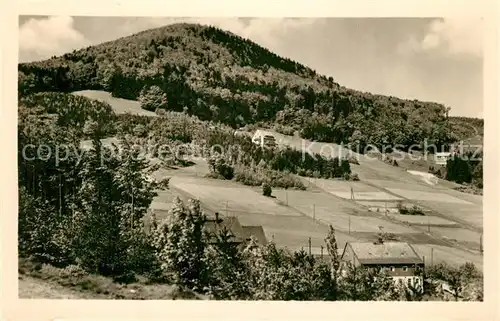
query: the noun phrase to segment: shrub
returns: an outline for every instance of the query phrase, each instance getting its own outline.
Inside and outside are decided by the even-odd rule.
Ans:
[[[249,186],[261,186],[264,181],[264,178],[261,171],[253,171],[249,168],[241,165],[237,167],[236,166],[234,179],[237,181]]]
[[[446,179],[455,182],[459,184],[466,183],[470,183],[472,179],[472,175],[470,166],[468,162],[459,156],[455,156],[447,161],[446,170]]]
[[[156,109],[161,108],[165,109],[167,106],[167,95],[163,92],[161,88],[155,85],[148,88],[145,86],[141,91],[138,100],[141,104],[141,108],[151,111],[155,111]]]
[[[359,163],[358,159],[354,156],[349,156],[348,161],[349,163],[359,165]]]
[[[302,181],[291,174],[290,173],[277,171],[263,168],[258,168],[254,170],[244,166],[240,165],[236,167],[234,179],[237,181],[249,186],[261,186],[264,182],[268,183],[271,187],[280,188],[292,188],[301,190],[305,190],[306,188]]]
[[[400,214],[405,215],[421,215],[421,216],[425,215],[421,208],[415,205],[408,209],[408,208],[400,203],[399,202],[397,207],[398,209]]]
[[[349,180],[355,181],[359,181],[360,180],[358,174],[356,173],[351,173],[349,176]]]
[[[234,176],[234,168],[230,165],[227,163],[226,159],[224,159],[222,155],[218,154],[215,154],[210,157],[208,162],[210,167],[211,175],[209,176],[213,177],[222,178],[227,180],[231,180]]]
[[[272,193],[272,189],[270,184],[266,183],[263,183],[262,186],[263,195],[269,197],[270,197]]]

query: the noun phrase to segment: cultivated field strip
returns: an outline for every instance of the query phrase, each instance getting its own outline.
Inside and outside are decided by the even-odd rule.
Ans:
[[[414,232],[412,229],[401,224],[396,224],[386,220],[375,217],[369,213],[362,207],[352,202],[342,200],[326,193],[316,193],[307,191],[275,190],[274,195],[282,202],[308,216],[326,225],[332,225],[335,229],[345,232],[354,231],[378,233],[382,229],[387,232],[394,233],[410,233]]]
[[[440,226],[447,227],[445,226],[452,227],[459,226],[459,224],[455,222],[439,217],[426,215],[425,216],[417,215],[412,215],[392,214],[388,214],[389,217],[396,220],[413,225],[432,226]]]
[[[142,109],[138,101],[130,100],[119,98],[112,97],[111,93],[104,91],[88,90],[79,91],[73,92],[74,95],[78,95],[97,100],[107,103],[112,107],[115,113],[120,114],[124,114],[128,113],[137,115],[148,116],[157,116],[156,113]]]
[[[472,203],[462,200],[444,193],[438,192],[416,191],[411,189],[407,189],[387,188],[386,189],[393,193],[401,196],[407,199],[418,201],[425,201],[425,202],[429,201],[447,203],[465,205],[473,205]]]
[[[182,183],[175,181],[175,187],[187,191],[201,201],[215,210],[237,214],[238,213],[265,213],[269,215],[300,216],[300,214],[288,208],[280,206],[271,198],[267,198],[248,188],[239,186],[233,187],[210,186],[208,189],[205,184],[186,183]]]

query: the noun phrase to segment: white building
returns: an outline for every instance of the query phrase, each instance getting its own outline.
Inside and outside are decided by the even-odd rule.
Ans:
[[[448,160],[451,156],[451,153],[447,152],[441,152],[435,154],[435,163],[438,165],[446,165]]]
[[[257,130],[254,134],[252,138],[252,142],[262,147],[268,147],[272,148],[277,146],[277,141],[274,133],[268,131],[262,130]]]

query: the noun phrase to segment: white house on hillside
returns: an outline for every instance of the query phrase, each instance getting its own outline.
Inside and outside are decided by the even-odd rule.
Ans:
[[[440,152],[435,154],[435,163],[438,165],[446,165],[448,160],[451,156],[451,153],[447,152]]]
[[[254,134],[252,138],[252,142],[262,147],[268,147],[272,148],[277,146],[277,141],[275,136],[272,132],[261,130],[257,130]]]

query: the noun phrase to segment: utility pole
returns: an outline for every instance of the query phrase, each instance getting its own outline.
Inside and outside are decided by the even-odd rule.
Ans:
[[[433,250],[435,249],[431,248],[431,266],[433,266]]]
[[[311,256],[311,237],[309,237],[308,240],[308,246],[309,256]]]

